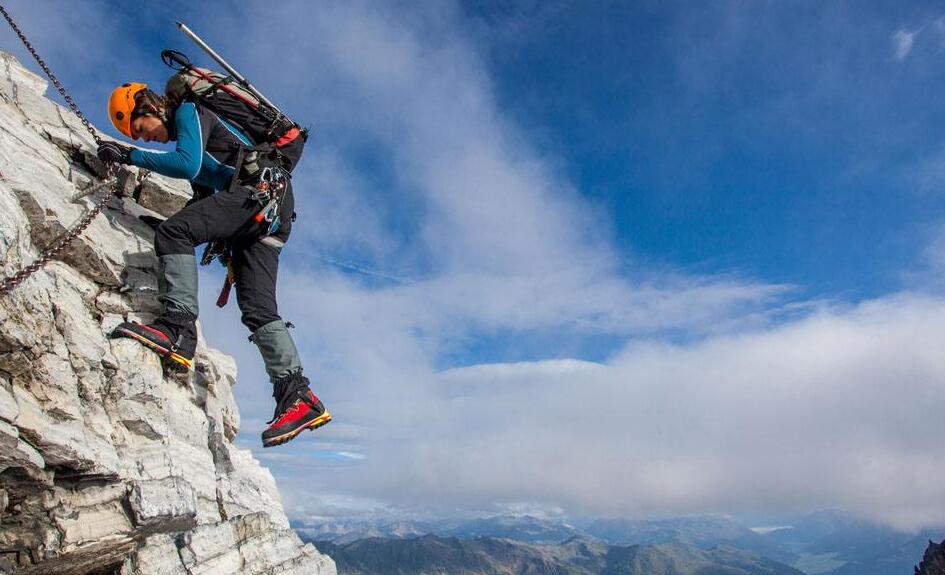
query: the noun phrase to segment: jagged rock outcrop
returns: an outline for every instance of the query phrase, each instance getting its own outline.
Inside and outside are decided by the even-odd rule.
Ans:
[[[915,568],[915,575],[945,575],[945,539],[941,543],[937,544],[931,541],[919,566]]]
[[[262,573],[336,574],[333,561],[299,540],[288,525],[272,475],[247,452],[232,444],[241,422],[232,392],[237,373],[232,359],[199,343],[194,373],[167,374],[156,356],[130,340],[110,340],[106,334],[123,319],[147,318],[157,310],[152,231],[136,218],[148,208],[167,215],[178,209],[190,194],[182,184],[151,174],[141,183],[133,170],[126,189],[133,197],[117,198],[61,256],[12,292],[0,296],[0,573],[112,573],[131,574]],[[7,277],[35,259],[42,248],[85,213],[92,200],[81,193],[99,181],[103,168],[94,155],[95,143],[76,117],[44,97],[47,82],[26,70],[11,56],[0,53],[0,274]]]

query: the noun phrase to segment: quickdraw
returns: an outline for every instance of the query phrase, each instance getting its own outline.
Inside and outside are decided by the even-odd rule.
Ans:
[[[254,216],[254,221],[258,223],[266,222],[268,226],[264,235],[272,235],[278,230],[281,224],[280,215],[281,205],[289,185],[290,177],[288,173],[280,167],[266,167],[261,170],[258,181],[255,185],[254,199],[262,205],[262,209]]]

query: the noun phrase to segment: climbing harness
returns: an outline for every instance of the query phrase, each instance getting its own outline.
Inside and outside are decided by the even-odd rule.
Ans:
[[[110,165],[107,170],[104,182],[94,187],[92,193],[108,185],[106,192],[94,203],[92,208],[72,228],[49,245],[36,260],[20,271],[0,282],[0,294],[11,291],[53,259],[87,228],[118,189],[117,179],[114,175],[114,166]],[[19,28],[4,7],[0,4],[1,13],[68,105],[72,112],[76,115],[98,144],[103,142],[94,128],[75,103],[64,87]]]
[[[290,175],[280,166],[261,168],[253,178],[253,182],[242,181],[241,185],[251,186],[253,190],[251,197],[262,207],[252,219],[252,223],[265,225],[265,229],[260,231],[260,241],[278,249],[282,247],[283,242],[272,236],[281,226],[281,207],[290,182]],[[235,273],[232,262],[232,249],[228,241],[212,241],[207,244],[200,261],[201,265],[208,265],[217,258],[227,271],[221,291],[216,302],[217,307],[225,307],[229,300],[229,296],[235,281]],[[233,184],[236,185],[236,177]]]
[[[185,101],[196,102],[242,130],[256,145],[252,147],[238,146],[233,176],[230,186],[231,193],[241,186],[252,188],[252,197],[261,207],[246,226],[259,226],[259,241],[280,249],[282,242],[273,236],[282,224],[280,215],[282,204],[290,182],[290,173],[301,154],[308,132],[287,116],[188,27],[178,21],[179,30],[226,71],[226,75],[193,65],[187,56],[174,50],[165,50],[160,54],[164,63],[177,72],[166,83],[165,96],[168,107],[173,108]],[[200,261],[201,265],[208,265],[217,258],[227,271],[223,286],[216,303],[218,307],[225,307],[235,280],[230,241],[208,242]]]

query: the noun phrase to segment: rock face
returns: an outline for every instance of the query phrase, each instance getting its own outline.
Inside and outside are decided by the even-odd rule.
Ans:
[[[149,212],[132,198],[139,197],[148,208],[172,214],[190,194],[188,186],[151,174],[143,181],[134,170],[126,174],[131,197],[117,198],[61,256],[0,300],[0,573],[118,573],[122,574],[275,573],[335,574],[335,563],[290,531],[272,475],[248,453],[232,444],[241,423],[232,392],[237,373],[232,359],[199,343],[194,373],[166,373],[157,357],[133,341],[108,339],[111,328],[124,319],[146,319],[157,310],[153,233],[135,216]],[[95,143],[74,115],[44,97],[47,82],[26,70],[11,56],[0,53],[0,275],[7,277],[35,259],[42,248],[85,213],[92,199],[81,193],[99,181],[103,167],[94,156]]]
[[[921,563],[915,569],[915,575],[945,575],[945,539],[939,544],[930,541]]]

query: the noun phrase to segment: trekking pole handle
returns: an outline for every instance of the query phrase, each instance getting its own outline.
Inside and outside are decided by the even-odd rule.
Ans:
[[[161,52],[161,57],[165,64],[174,69],[184,70],[191,67],[191,64],[188,58],[183,54],[174,50],[166,49]],[[181,68],[174,68],[174,64],[175,64]]]
[[[282,116],[286,115],[260,92],[244,77],[240,74],[198,36],[185,25],[180,22],[175,22],[184,35],[188,37],[248,90],[263,102],[278,112]]]

